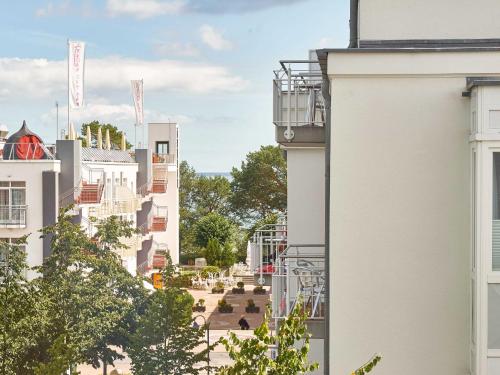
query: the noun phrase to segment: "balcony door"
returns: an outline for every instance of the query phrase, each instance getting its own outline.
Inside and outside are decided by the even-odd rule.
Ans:
[[[156,153],[160,155],[164,155],[169,154],[169,142],[167,141],[160,141],[156,142]]]
[[[0,222],[4,224],[24,224],[25,220],[26,198],[26,186],[24,181],[0,181]]]

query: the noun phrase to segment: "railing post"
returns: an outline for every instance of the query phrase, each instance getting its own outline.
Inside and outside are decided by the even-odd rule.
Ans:
[[[291,76],[292,72],[290,66],[289,66],[287,70],[288,80],[288,99],[287,97],[288,105],[287,112],[288,116],[287,120],[287,128],[284,134],[285,138],[289,141],[291,141],[294,137],[294,133],[291,128],[291,87],[292,81]]]

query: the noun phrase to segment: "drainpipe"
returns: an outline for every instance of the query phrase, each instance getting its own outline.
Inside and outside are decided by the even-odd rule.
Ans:
[[[331,175],[330,171],[331,145],[331,106],[330,83],[326,68],[328,55],[325,51],[317,50],[318,60],[322,61],[321,67],[322,73],[322,94],[324,99],[326,116],[325,121],[325,277],[326,281],[325,292],[325,327],[324,338],[324,375],[330,374],[330,363],[332,359],[330,356],[330,322],[332,310],[330,300],[330,292],[332,289],[332,280],[330,270],[330,183]]]
[[[349,22],[350,30],[350,42],[348,48],[359,48],[358,43],[359,34],[358,36],[359,11],[359,0],[350,0],[350,18]]]

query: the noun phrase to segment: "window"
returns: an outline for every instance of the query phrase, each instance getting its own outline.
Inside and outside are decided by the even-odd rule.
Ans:
[[[23,181],[0,181],[0,224],[7,225],[26,225],[26,183]]]
[[[167,140],[166,142],[162,141],[163,142],[156,142],[156,153],[159,154],[169,154],[169,143]]]

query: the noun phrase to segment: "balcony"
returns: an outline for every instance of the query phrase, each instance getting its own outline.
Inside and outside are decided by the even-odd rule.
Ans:
[[[158,243],[155,241],[150,241],[150,244],[146,247],[142,249],[138,255],[138,260],[137,273],[143,275],[153,270],[158,270],[164,268],[166,264],[166,255],[168,251],[168,245],[163,243]]]
[[[168,217],[168,206],[159,206],[153,203],[152,208],[151,221],[150,232],[162,232],[166,231],[167,227]]]
[[[175,154],[153,153],[153,164],[175,164]]]
[[[281,144],[286,145],[291,143],[295,146],[322,146],[325,142],[326,104],[322,94],[323,78],[316,61],[308,60],[280,60],[281,69],[274,71],[273,90],[273,122],[276,127],[276,141]]]
[[[278,319],[286,318],[297,306],[306,314],[308,320],[324,320],[325,314],[325,294],[326,290],[325,265],[325,247],[321,244],[316,245],[290,245],[278,257],[275,267],[275,271],[272,277],[272,304],[273,318]]]
[[[25,228],[26,226],[27,209],[28,205],[9,205],[5,206],[0,206],[0,227],[5,228]]]
[[[274,266],[279,255],[286,249],[287,243],[287,231],[286,216],[282,215],[275,224],[267,224],[257,229],[250,244],[250,257],[249,264],[250,268],[254,274],[258,284],[269,286],[271,285],[271,277],[275,270]]]
[[[159,164],[153,164],[153,174],[152,189],[152,193],[160,193],[158,194],[166,193],[168,181],[168,165],[161,163]]]

